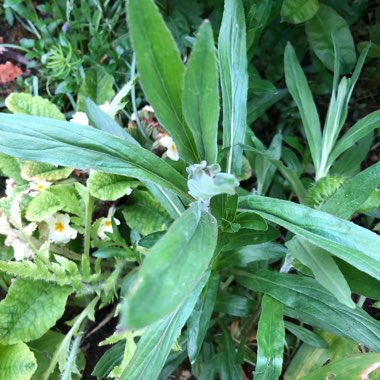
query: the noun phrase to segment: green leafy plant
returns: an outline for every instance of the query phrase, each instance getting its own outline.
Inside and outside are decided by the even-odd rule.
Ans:
[[[204,21],[200,26],[185,64],[173,37],[153,0],[129,0],[127,6],[128,24],[138,71],[138,80],[150,105],[133,114],[126,129],[118,117],[123,96],[136,86],[134,79],[115,96],[112,77],[101,69],[88,70],[78,96],[78,112],[70,123],[46,98],[12,93],[5,102],[10,113],[0,113],[0,170],[8,178],[6,196],[1,199],[0,232],[4,237],[4,251],[0,257],[1,286],[8,294],[0,303],[0,378],[21,367],[16,378],[81,378],[81,342],[86,339],[87,323],[96,320],[96,330],[108,322],[108,316],[100,324],[95,316],[111,304],[111,317],[118,316],[118,326],[100,345],[111,345],[93,369],[93,376],[126,379],[167,379],[177,367],[188,368],[197,379],[244,379],[243,375],[258,379],[317,379],[327,377],[361,379],[379,375],[380,323],[362,308],[366,297],[380,301],[380,238],[371,228],[377,213],[366,226],[352,217],[379,208],[380,163],[349,176],[337,162],[379,126],[379,110],[366,115],[342,133],[348,113],[348,103],[370,47],[364,47],[356,63],[356,54],[347,54],[351,44],[345,20],[335,13],[323,19],[327,6],[311,0],[299,11],[299,1],[285,1],[278,11],[289,23],[305,23],[310,45],[322,64],[334,71],[332,93],[323,130],[316,104],[292,44],[286,45],[284,56],[285,82],[299,112],[306,144],[292,135],[275,133],[268,149],[249,127],[249,68],[247,51],[258,42],[250,27],[259,20],[268,19],[271,10],[254,3],[262,12],[258,14],[240,0],[225,0],[216,49],[212,22]],[[338,33],[316,35],[321,23],[333,24],[334,16],[342,25]],[[53,339],[54,351],[46,364],[38,347]],[[270,82],[254,76],[256,97],[259,91],[274,91]],[[77,309],[73,320],[59,319],[72,302]],[[261,115],[283,94],[266,100],[254,117]],[[54,325],[65,322],[67,334],[52,337]],[[243,182],[251,179],[255,176],[255,190]],[[351,77],[340,77],[355,66]]]

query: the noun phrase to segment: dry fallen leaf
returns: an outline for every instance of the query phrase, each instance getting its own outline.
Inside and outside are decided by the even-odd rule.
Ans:
[[[0,64],[0,83],[4,84],[12,81],[22,74],[22,70],[17,66],[8,61],[4,64]]]

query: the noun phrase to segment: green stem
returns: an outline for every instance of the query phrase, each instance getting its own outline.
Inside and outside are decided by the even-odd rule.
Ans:
[[[89,259],[90,255],[90,245],[91,235],[92,219],[92,215],[94,204],[94,199],[90,194],[89,197],[87,204],[86,210],[85,231],[84,249],[84,253]]]

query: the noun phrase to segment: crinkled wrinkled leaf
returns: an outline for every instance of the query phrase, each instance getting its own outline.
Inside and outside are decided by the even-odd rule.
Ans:
[[[56,321],[61,317],[65,309],[66,301],[68,296],[72,290],[68,287],[62,287],[55,284],[39,280],[35,281],[27,279],[18,278],[11,286],[5,299],[0,304],[0,344],[14,344],[21,341],[26,342],[39,338],[55,325]]]
[[[4,346],[0,345],[0,380],[29,380],[37,369],[37,365],[35,357],[28,347],[25,343],[20,342],[13,345]]]
[[[12,93],[6,98],[5,103],[8,109],[15,114],[30,115],[43,117],[61,120],[65,120],[64,116],[55,105],[48,100],[43,98],[39,96],[34,96],[30,94],[24,93]]]
[[[70,176],[73,170],[72,168],[68,168],[62,167],[60,168],[46,163],[27,161],[22,164],[21,176],[25,179],[29,181],[39,181],[43,180],[48,181],[55,181],[65,179]]]
[[[285,0],[282,5],[281,12],[281,17],[285,19],[288,22],[294,24],[298,24],[306,21],[312,18],[317,12],[319,8],[319,0]]]

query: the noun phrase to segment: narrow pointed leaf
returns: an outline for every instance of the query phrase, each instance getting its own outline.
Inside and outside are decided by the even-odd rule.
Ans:
[[[188,355],[191,363],[194,363],[199,353],[208,328],[210,322],[210,318],[214,309],[217,294],[219,285],[219,274],[212,274],[199,299],[196,306],[191,315],[187,323],[188,331],[188,340],[187,345]]]
[[[201,158],[206,160],[210,164],[215,163],[217,158],[217,135],[219,112],[218,69],[215,51],[212,29],[210,23],[207,21],[202,24],[199,30],[184,76],[183,105],[183,110],[186,121],[191,129]]]
[[[311,269],[317,281],[331,293],[341,303],[351,308],[355,308],[355,304],[351,298],[351,292],[346,280],[340,270],[338,266],[328,252],[315,246],[307,241],[306,241],[298,236],[286,243],[290,253],[302,263]]]
[[[321,348],[327,348],[328,346],[327,342],[325,340],[315,333],[299,325],[286,321],[285,324],[285,328],[288,330],[299,339],[306,343],[307,344],[312,347]]]
[[[274,380],[278,379],[282,371],[283,355],[285,340],[285,330],[283,318],[283,307],[282,303],[268,295],[264,295],[262,302],[262,311],[259,322],[257,336],[258,352],[255,373],[255,379],[260,380]]]
[[[217,236],[217,225],[215,219],[207,212],[203,210],[201,204],[193,204],[182,216],[175,221],[168,231],[152,248],[140,268],[136,284],[128,295],[124,310],[123,321],[127,327],[141,327],[146,326],[162,318],[176,309],[196,286],[208,268],[215,249]]]
[[[127,5],[128,19],[132,42],[135,53],[141,83],[145,93],[161,124],[173,138],[177,146],[181,158],[190,163],[199,162],[199,157],[191,131],[185,122],[182,110],[182,96],[184,67],[179,52],[169,31],[153,0],[129,0]]]
[[[377,163],[364,170],[352,178],[343,183],[343,184],[323,205],[321,209],[323,211],[344,219],[347,219],[356,212],[372,193],[380,184],[380,163]]]
[[[240,211],[246,211],[250,210],[257,213],[266,219],[278,224],[315,245],[326,250],[364,272],[380,280],[380,236],[366,229],[355,224],[335,217],[327,213],[315,210],[308,207],[291,202],[267,197],[253,196],[240,197],[239,207]]]
[[[316,380],[332,378],[339,379],[362,380],[371,379],[370,374],[380,367],[380,354],[372,353],[365,353],[358,355],[349,357],[336,361],[334,361],[321,368],[310,373],[299,379],[302,380]],[[378,378],[377,376],[372,379]],[[378,371],[376,371],[377,375]]]
[[[349,308],[341,303],[337,303],[335,298],[325,289],[313,279],[304,276],[282,273],[278,273],[262,270],[255,273],[251,273],[235,270],[234,273],[239,283],[252,290],[268,294],[286,306],[284,313],[292,318],[296,318],[305,323],[321,328],[334,334],[352,339],[366,346],[372,350],[380,352],[380,323],[374,319],[361,309],[357,307],[354,309]]]
[[[82,169],[92,168],[99,171],[114,174],[118,174],[154,182],[188,198],[186,179],[164,161],[149,151],[131,142],[96,129],[67,122],[30,116],[0,114],[0,152],[19,158]]]
[[[290,43],[288,43],[285,50],[284,62],[285,68],[285,78],[287,87],[297,105],[302,121],[313,161],[316,168],[319,167],[322,140],[320,122],[317,110],[309,87],[304,73],[299,63],[294,49]]]
[[[140,339],[137,345],[137,349],[128,366],[121,376],[120,380],[157,380],[168,356],[181,330],[192,311],[205,284],[209,276],[209,272],[206,272],[201,278],[197,285],[186,298],[182,304],[177,307],[175,311],[161,320],[154,323],[146,328],[143,335]]]
[[[246,40],[246,29],[244,12],[242,0],[226,0],[225,5],[218,43],[219,62],[223,103],[223,147],[229,149],[227,171],[239,175],[242,170],[242,148],[238,145],[244,143],[246,127],[247,113],[247,96],[248,86],[247,63]]]

